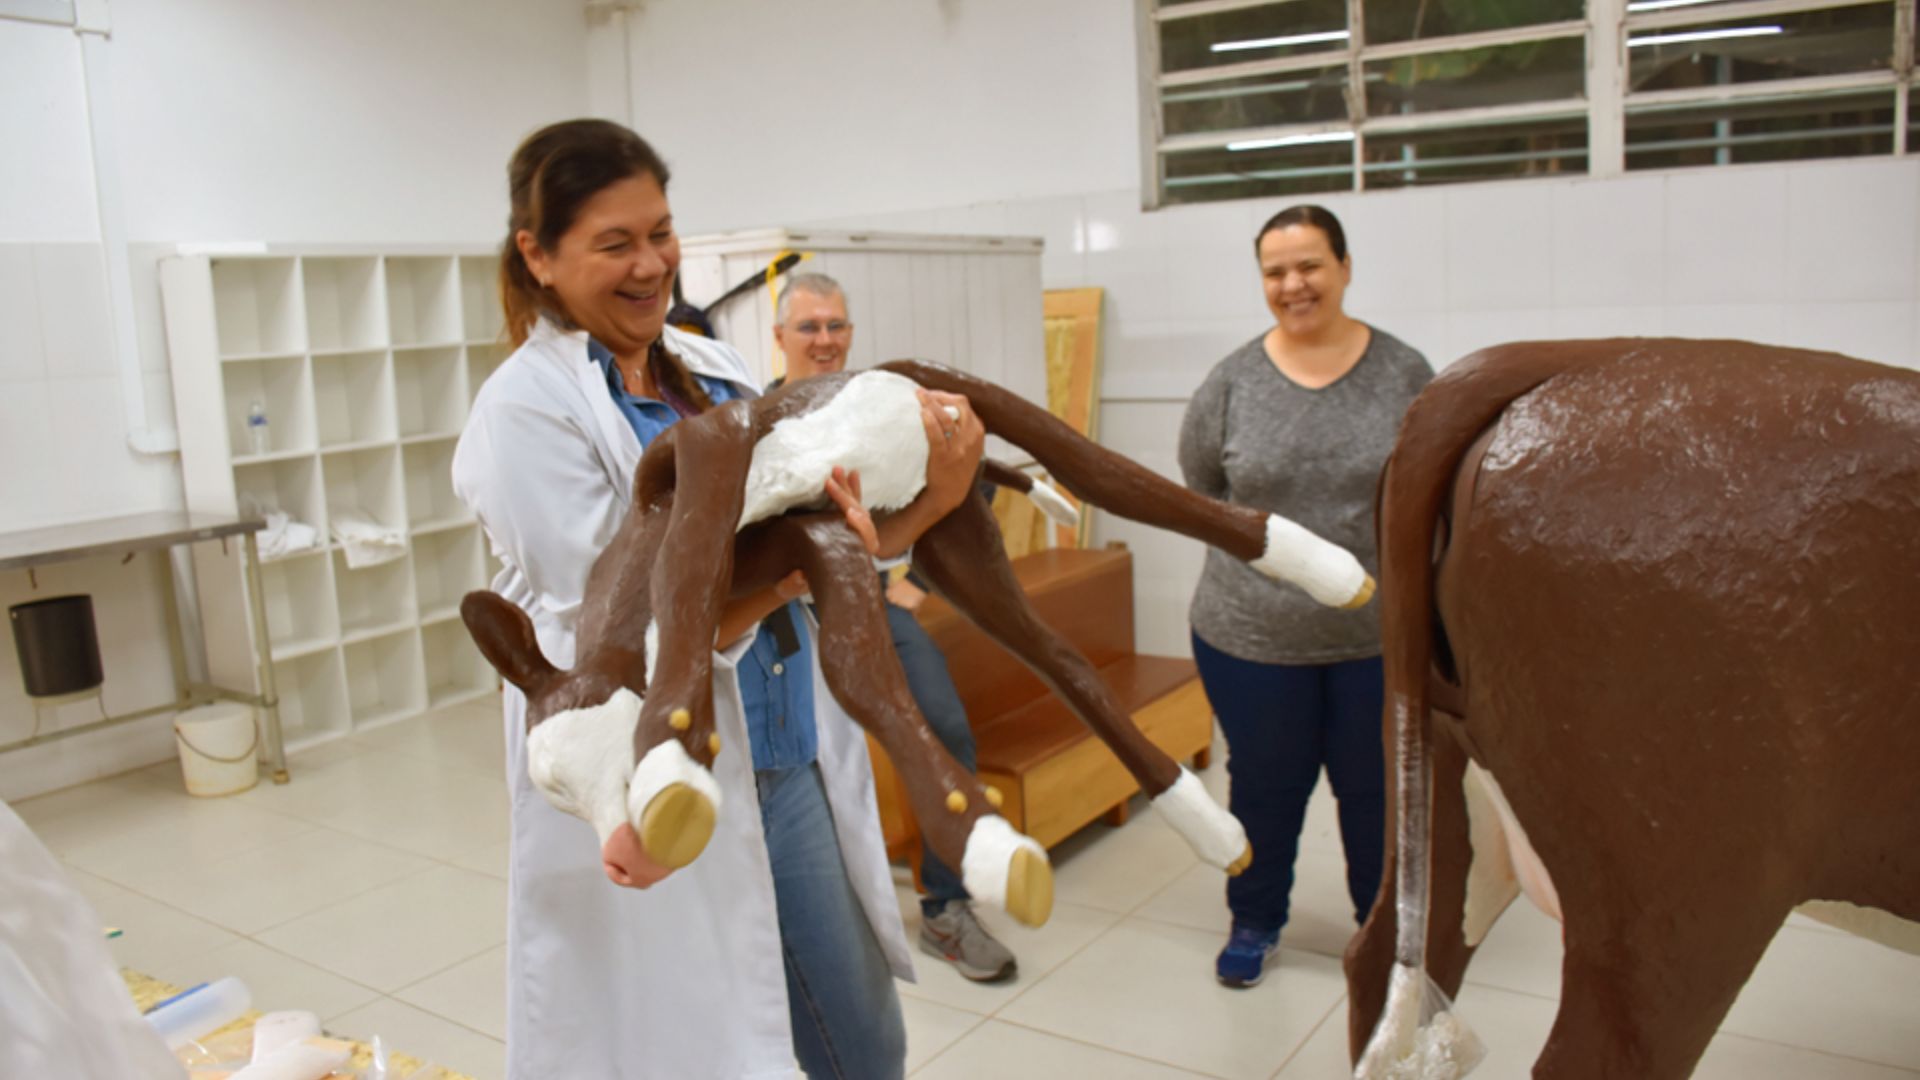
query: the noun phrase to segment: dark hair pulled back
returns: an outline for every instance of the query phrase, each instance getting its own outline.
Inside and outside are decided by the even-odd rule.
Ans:
[[[529,135],[514,152],[509,165],[510,217],[500,259],[499,286],[507,333],[515,346],[524,343],[541,314],[564,326],[572,325],[558,298],[536,280],[515,239],[525,229],[543,251],[552,252],[576,220],[583,206],[604,188],[635,177],[652,176],[665,191],[671,174],[662,157],[640,136],[621,124],[599,119],[578,119],[552,124]],[[649,358],[649,370],[661,389],[701,411],[710,406],[711,400],[682,364],[657,341]]]
[[[1299,204],[1287,208],[1274,215],[1264,224],[1256,235],[1254,243],[1257,256],[1261,242],[1268,233],[1296,225],[1304,225],[1319,229],[1326,237],[1337,261],[1345,262],[1347,255],[1347,244],[1343,228],[1335,215],[1325,208],[1314,204]]]

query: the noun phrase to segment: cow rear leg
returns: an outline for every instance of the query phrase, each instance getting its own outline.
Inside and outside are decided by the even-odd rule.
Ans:
[[[915,547],[914,561],[940,593],[987,634],[1033,670],[1115,754],[1168,820],[1203,860],[1236,874],[1252,861],[1242,825],[1208,795],[1197,778],[1179,766],[1136,727],[1088,660],[1038,619],[1029,606],[1008,562],[996,523],[985,500],[975,493],[926,533]]]
[[[1568,904],[1560,1008],[1545,1047],[1534,1068],[1536,1080],[1683,1080],[1688,1077],[1791,908],[1755,902],[1755,884],[1721,873],[1721,888],[1699,888],[1680,894],[1628,896],[1621,888],[1562,892]],[[1649,866],[1640,880],[1679,880]],[[1685,879],[1708,881],[1696,871]]]
[[[1041,926],[1050,915],[1053,899],[1052,871],[1043,848],[1017,832],[995,812],[999,797],[953,759],[919,712],[892,640],[879,581],[869,554],[838,513],[777,519],[766,532],[774,548],[790,550],[792,562],[806,572],[820,619],[819,657],[828,687],[849,714],[880,743],[901,775],[915,814],[936,854],[950,866],[959,867],[968,890],[980,901],[997,904],[1024,925]]]

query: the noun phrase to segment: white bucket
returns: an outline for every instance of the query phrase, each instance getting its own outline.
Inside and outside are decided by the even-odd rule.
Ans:
[[[253,707],[239,703],[221,702],[192,709],[176,714],[174,729],[187,792],[196,796],[220,796],[244,791],[256,785],[258,775],[258,734]]]

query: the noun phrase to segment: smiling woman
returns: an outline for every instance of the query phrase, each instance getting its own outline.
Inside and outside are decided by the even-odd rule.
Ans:
[[[727,748],[710,777],[728,808],[696,866],[647,850],[627,823],[604,834],[549,804],[530,776],[525,696],[515,688],[504,694],[512,837],[507,952],[509,1077],[791,1076],[796,1057],[809,1073],[888,1078],[904,1073],[905,1035],[892,977],[911,973],[858,731],[830,695],[813,692],[820,675],[798,576],[727,602],[719,614],[719,648],[694,665]],[[508,168],[511,214],[499,270],[504,312],[516,350],[480,388],[452,461],[454,490],[481,522],[503,567],[492,589],[525,613],[542,652],[564,666],[575,661],[575,633],[609,602],[606,590],[587,596],[588,570],[626,519],[641,455],[682,420],[721,410],[734,417],[757,392],[737,351],[666,325],[680,255],[662,158],[632,130],[603,120],[573,120],[543,128],[522,142]],[[979,444],[970,451],[928,455],[929,489],[969,492]],[[941,512],[894,515],[882,527],[907,547]],[[698,574],[683,563],[651,579],[683,584]],[[682,455],[696,435],[674,436]],[[615,756],[632,745],[593,748]]]
[[[1229,747],[1230,809],[1244,824],[1257,857],[1250,868],[1227,884],[1233,931],[1215,966],[1220,982],[1241,988],[1258,983],[1287,918],[1294,857],[1307,801],[1324,763],[1337,798],[1356,922],[1369,909],[1381,875],[1383,830],[1382,675],[1377,614],[1308,607],[1210,550],[1190,614],[1196,665]],[[1370,569],[1378,565],[1373,522],[1374,487],[1405,409],[1432,375],[1422,356],[1393,336],[1348,316],[1342,304],[1354,267],[1339,220],[1322,207],[1301,204],[1268,220],[1254,239],[1265,297],[1275,325],[1216,365],[1189,404],[1180,435],[1180,464],[1188,485],[1202,494],[1288,516],[1352,551]]]

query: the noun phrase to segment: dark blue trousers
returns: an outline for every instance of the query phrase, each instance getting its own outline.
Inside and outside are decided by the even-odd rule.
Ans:
[[[1379,657],[1321,665],[1279,665],[1246,661],[1217,650],[1195,634],[1191,641],[1204,688],[1228,744],[1229,808],[1246,828],[1255,858],[1247,870],[1227,882],[1227,901],[1235,926],[1278,931],[1287,922],[1299,837],[1311,793],[1324,765],[1336,798],[1350,894],[1358,923],[1372,906],[1383,872],[1385,767],[1382,737],[1383,667]]]

